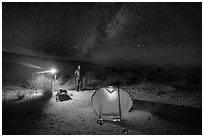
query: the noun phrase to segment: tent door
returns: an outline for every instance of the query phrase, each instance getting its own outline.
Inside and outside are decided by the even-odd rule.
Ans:
[[[120,98],[120,94],[119,85],[118,88],[118,101],[119,105],[118,103],[119,109],[118,116],[115,116],[112,120],[112,121],[117,122],[121,122],[121,109]],[[101,111],[102,107],[101,105],[99,116],[97,122],[99,125],[102,125],[105,119],[102,119],[102,116]],[[102,97],[103,97],[103,96],[102,95]]]

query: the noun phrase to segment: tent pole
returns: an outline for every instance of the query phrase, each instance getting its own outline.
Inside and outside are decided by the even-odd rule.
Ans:
[[[118,86],[118,97],[119,107],[119,111],[120,121],[121,119],[121,108],[120,99],[120,95],[119,84]]]
[[[100,111],[99,116],[99,120],[101,120],[101,114],[102,108],[102,104],[103,100],[102,102],[103,98],[103,94],[101,93],[102,94],[101,97],[102,95],[101,99],[100,104],[101,102],[100,106],[100,110],[99,113]]]

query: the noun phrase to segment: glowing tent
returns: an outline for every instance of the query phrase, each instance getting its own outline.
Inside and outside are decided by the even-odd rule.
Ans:
[[[119,120],[117,121],[120,121],[122,115],[127,114],[130,109],[132,106],[132,100],[129,94],[123,89],[119,88],[115,88],[111,86],[106,86],[108,87],[99,88],[101,89],[96,90],[92,96],[91,101],[93,107],[100,120],[102,120],[102,116],[113,116],[118,118],[119,116]]]

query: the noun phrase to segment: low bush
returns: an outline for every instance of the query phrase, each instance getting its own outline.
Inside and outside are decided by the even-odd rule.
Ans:
[[[39,76],[34,76],[33,79],[29,80],[29,82],[30,88],[38,90],[36,89],[40,89],[41,90],[43,94],[50,93],[52,93],[53,83],[53,82],[52,78],[47,77],[43,75],[37,75]]]

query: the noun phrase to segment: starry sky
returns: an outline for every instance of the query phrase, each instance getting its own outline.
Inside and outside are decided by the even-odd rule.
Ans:
[[[87,2],[83,3],[81,2],[73,3],[69,2],[63,3],[50,2],[44,3],[22,3],[2,2],[2,51],[44,57],[56,58],[72,60],[79,60],[91,62],[107,66],[121,66],[150,65],[163,65],[167,64],[201,66],[202,64],[202,2],[190,3],[168,3],[164,2],[162,3],[154,2],[150,3],[132,2],[97,2],[93,3]]]

